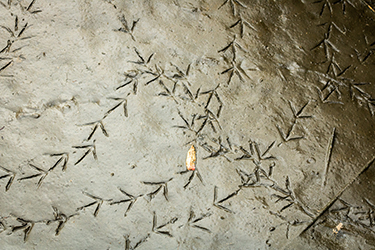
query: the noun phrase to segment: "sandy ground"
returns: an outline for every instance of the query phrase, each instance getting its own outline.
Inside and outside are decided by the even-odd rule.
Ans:
[[[363,0],[279,1],[221,0],[209,1],[145,0],[121,1],[101,0],[59,1],[1,0],[0,5],[0,236],[1,248],[8,249],[375,249],[375,201],[374,126],[375,104],[374,74],[375,58],[375,3]],[[192,144],[196,150],[196,170],[187,172],[185,162],[187,153]]]

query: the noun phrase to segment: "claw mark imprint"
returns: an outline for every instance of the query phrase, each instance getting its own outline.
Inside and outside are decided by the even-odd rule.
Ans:
[[[63,153],[56,153],[46,154],[52,157],[60,156],[58,157],[60,157],[55,163],[48,171],[52,171],[54,169],[61,163],[62,167],[62,171],[65,171],[67,167],[67,165],[69,158],[69,153],[65,153],[67,152]]]
[[[340,33],[345,34],[346,30],[345,26],[344,29],[345,30],[340,29],[332,20],[331,22],[327,22],[319,25],[320,26],[325,26],[327,23],[328,25],[327,31],[324,34],[324,38],[317,44],[312,48],[310,49],[311,51],[316,49],[322,47],[324,51],[326,59],[326,61],[329,61],[331,58],[334,52],[340,52],[339,50],[330,40],[331,35],[333,28],[336,28]]]
[[[286,230],[286,238],[289,239],[289,236],[290,226],[299,226],[305,223],[307,223],[307,221],[301,221],[297,219],[295,220],[290,221],[285,217],[277,213],[270,211],[269,210],[270,214],[271,214],[287,222],[284,222],[280,224],[277,226],[272,227],[273,229],[273,230],[277,227],[283,225],[287,225]]]
[[[113,205],[118,204],[129,202],[128,206],[124,214],[124,218],[133,206],[137,199],[143,196],[143,194],[136,196],[130,194],[124,191],[123,189],[119,188],[120,192],[127,196],[129,198],[125,199],[111,202],[109,205]]]
[[[304,136],[298,136],[292,137],[292,135],[291,135],[294,128],[297,125],[297,121],[302,119],[313,118],[313,116],[309,115],[302,115],[303,112],[306,107],[309,103],[309,101],[305,104],[297,111],[292,103],[289,100],[289,105],[293,114],[293,118],[291,127],[288,129],[287,134],[284,134],[283,130],[281,128],[277,123],[276,126],[276,127],[283,141],[277,145],[280,146],[284,143],[288,142],[288,141],[304,139]]]
[[[245,188],[263,186],[269,186],[269,184],[265,184],[261,182],[261,178],[265,178],[268,181],[272,181],[270,182],[274,183],[274,181],[270,179],[265,170],[258,165],[256,165],[252,173],[250,174],[249,174],[242,170],[238,169],[236,169],[237,173],[241,179],[241,183],[240,188]]]
[[[188,78],[190,72],[191,64],[188,65],[187,68],[185,72],[181,70],[178,66],[172,63],[170,64],[176,69],[177,73],[174,73],[172,77],[170,77],[174,80],[180,81],[183,80],[187,82],[189,86],[191,85],[188,80],[187,78]]]
[[[155,66],[155,71],[149,70],[144,72],[150,75],[154,76],[155,77],[145,83],[145,85],[149,85],[151,83],[157,80],[162,78],[163,77],[168,80],[168,78],[165,74],[165,73],[164,69],[159,66],[156,63]]]
[[[219,50],[218,49],[218,53],[224,53],[229,49],[231,50],[232,56],[232,61],[235,62],[237,57],[237,49],[235,48],[238,48],[243,51],[243,52],[248,53],[248,52],[243,46],[238,43],[236,39],[237,39],[236,35],[234,35],[234,37],[232,41],[227,45],[223,48]]]
[[[329,59],[328,59],[324,62],[320,63],[322,64],[328,62],[328,67],[326,73],[328,75],[334,77],[338,77],[344,74],[351,66],[352,65],[347,66],[346,68],[342,69],[336,61],[335,58],[334,54],[332,54]]]
[[[241,14],[239,14],[239,20],[237,21],[229,27],[231,29],[239,25],[240,27],[240,32],[241,38],[243,38],[245,31],[245,26],[246,26],[255,31],[257,31],[256,28],[255,28],[247,21],[243,18]]]
[[[216,150],[210,145],[207,144],[207,142],[201,143],[199,145],[208,152],[211,154],[203,158],[204,159],[212,158],[220,156],[224,157],[227,161],[232,162],[232,160],[225,154],[231,153],[232,151],[231,144],[229,140],[229,138],[227,138],[227,142],[228,146],[225,146],[223,145],[221,137],[216,138],[218,139],[210,139],[210,140],[218,145],[218,149]]]
[[[59,211],[57,207],[52,206],[53,210],[54,210],[53,215],[54,215],[54,219],[46,221],[46,225],[48,225],[54,222],[58,222],[58,225],[55,231],[55,236],[58,236],[61,231],[70,218],[76,215],[78,215],[77,213],[68,216],[63,213],[60,211]]]
[[[184,121],[185,125],[180,125],[174,126],[174,127],[188,130],[192,132],[197,136],[199,136],[204,128],[205,128],[208,123],[215,134],[217,131],[214,122],[219,129],[223,129],[222,128],[217,117],[213,112],[208,109],[205,109],[205,115],[199,115],[197,118],[197,114],[192,115],[192,119],[191,122],[187,122],[189,121],[183,116],[179,110],[178,109],[178,113],[182,120]],[[194,129],[195,125],[199,125],[194,121],[201,121],[199,120],[203,120],[200,125],[198,129]]]
[[[18,33],[17,35],[17,33],[19,25],[19,21],[17,16],[15,16],[15,24],[13,28],[13,31],[11,28],[4,26],[1,25],[0,27],[7,31],[9,33],[10,37],[7,42],[7,44],[0,52],[0,53],[4,53],[15,52],[23,48],[21,47],[20,47],[11,51],[11,48],[14,43],[18,41],[29,39],[31,38],[31,36],[23,37],[22,36],[23,34],[26,30],[29,27],[27,22],[25,23]]]
[[[135,95],[137,94],[138,84],[138,80],[143,74],[144,73],[139,70],[131,70],[129,71],[124,73],[125,79],[125,83],[117,87],[116,90],[118,90],[132,83],[133,85],[133,94]]]
[[[342,11],[345,16],[346,13],[346,4],[348,4],[354,8],[356,7],[348,0],[338,0],[332,4],[341,4],[342,8]]]
[[[211,213],[202,214],[200,217],[196,218],[196,216],[194,212],[191,207],[188,221],[188,225],[192,227],[197,228],[206,232],[211,233],[211,229],[210,231],[208,228],[198,225],[194,224],[197,223],[205,218],[206,218],[212,215]]]
[[[201,115],[196,118],[196,120],[200,120],[203,119],[203,121],[201,125],[197,131],[196,132],[197,135],[204,129],[207,124],[209,124],[213,132],[216,133],[217,131],[215,127],[214,122],[215,122],[219,129],[223,129],[222,128],[217,117],[213,112],[208,109],[205,110],[205,115]]]
[[[114,31],[116,31],[123,32],[129,34],[133,40],[134,41],[136,41],[134,36],[133,33],[134,29],[136,26],[136,25],[140,19],[133,21],[131,26],[129,26],[126,20],[124,15],[122,15],[119,19],[122,25],[122,27]]]
[[[103,119],[105,119],[108,115],[114,111],[119,107],[122,105],[123,109],[124,116],[127,117],[128,117],[127,100],[128,99],[122,98],[115,98],[111,97],[107,99],[117,100],[115,101],[120,101],[119,103],[114,106],[114,107],[110,109],[104,114]]]
[[[241,82],[245,82],[245,80],[242,74],[246,76],[248,79],[252,79],[250,77],[242,67],[242,62],[240,63],[236,63],[236,61],[232,61],[231,63],[232,65],[233,66],[221,72],[221,74],[229,74],[229,79],[228,77],[227,85],[229,85],[230,84],[232,80],[235,73]],[[255,71],[258,69],[248,69],[247,70]]]
[[[285,210],[293,206],[295,206],[301,211],[308,216],[312,218],[314,217],[314,214],[308,209],[309,208],[296,198],[290,186],[291,186],[289,178],[289,176],[286,176],[285,183],[285,189],[282,188],[276,185],[276,183],[275,183],[271,186],[270,187],[276,191],[282,194],[283,195],[273,194],[272,193],[271,197],[275,197],[278,199],[274,202],[277,203],[280,201],[287,201],[288,203],[281,208],[278,212],[281,213]]]
[[[200,180],[203,185],[204,185],[204,183],[201,175],[199,171],[198,172],[198,168],[194,168],[196,169],[192,171],[186,170],[178,172],[176,173],[183,175],[181,174],[185,174],[191,172],[191,174],[189,178],[187,183],[184,185],[184,189],[186,189],[189,185],[193,179],[196,174],[199,180]]]
[[[24,9],[31,14],[34,14],[42,12],[42,10],[38,9],[32,10],[35,2],[36,2],[36,0],[32,0],[29,4],[28,6],[24,7],[20,4],[22,6],[20,7]]]
[[[176,98],[175,95],[175,91],[177,83],[178,82],[174,82],[174,84],[172,90],[170,90],[162,80],[158,80],[159,84],[164,90],[163,92],[158,93],[159,96],[163,96],[170,97],[174,100],[176,104],[180,104],[179,103]]]
[[[241,145],[239,149],[244,154],[234,160],[244,160],[242,159],[252,160],[255,165],[259,165],[262,161],[269,160],[275,160],[276,158],[275,156],[271,155],[267,156],[268,153],[269,155],[269,152],[273,147],[275,145],[276,141],[274,141],[268,145],[268,147],[262,152],[259,147],[258,143],[255,142],[250,140],[249,143],[249,151],[244,148]]]
[[[332,6],[329,0],[320,0],[313,2],[314,4],[319,3],[323,3],[319,14],[321,17],[323,13],[326,8],[327,8],[331,16],[333,12],[332,7]]]
[[[163,231],[159,229],[161,229],[166,226],[170,224],[174,224],[178,219],[177,217],[172,218],[172,219],[165,223],[159,226],[157,226],[157,216],[155,210],[153,213],[153,218],[152,231],[156,233],[165,235],[170,237],[174,237],[173,236],[169,231]]]
[[[363,90],[360,86],[368,85],[371,83],[359,82],[355,82],[354,80],[345,78],[344,80],[348,83],[347,86],[349,89],[349,93],[352,100],[356,99],[359,103],[363,103],[367,104],[367,108],[372,116],[374,116],[375,112],[375,100],[370,94]]]
[[[77,211],[82,210],[86,208],[91,206],[96,205],[96,207],[94,213],[93,212],[94,217],[98,217],[97,216],[99,212],[100,208],[102,205],[104,201],[112,201],[112,199],[106,199],[106,200],[90,194],[85,192],[82,193],[89,197],[95,200],[94,202],[88,204],[81,207],[77,208]]]
[[[295,120],[300,119],[312,118],[314,116],[308,115],[301,115],[303,111],[309,103],[309,101],[304,105],[302,106],[300,110],[296,111],[296,110],[292,103],[289,100],[289,104],[291,109],[293,113],[293,115]]]
[[[222,8],[225,5],[229,3],[231,7],[233,15],[236,16],[237,13],[236,6],[237,5],[244,8],[247,8],[247,6],[239,1],[237,0],[225,0],[219,7],[218,9]]]
[[[192,121],[189,123],[187,119],[184,118],[184,117],[178,109],[177,112],[178,110],[178,114],[185,124],[186,125],[178,125],[174,126],[174,127],[188,130],[194,132],[196,134],[198,133],[193,129],[194,123],[194,122],[196,115],[194,115]]]
[[[206,95],[208,95],[207,101],[206,102],[205,109],[208,109],[212,101],[212,98],[215,97],[215,98],[219,104],[219,107],[216,113],[216,117],[219,118],[223,107],[223,103],[220,98],[218,93],[217,90],[220,86],[220,84],[218,84],[214,89],[206,91],[199,93],[199,96]]]
[[[101,130],[104,136],[109,137],[108,133],[105,128],[102,120],[100,120],[98,121],[92,122],[80,125],[81,126],[87,126],[94,125],[92,130],[87,139],[86,140],[86,141],[90,141],[93,136],[95,133],[98,127],[100,127]]]
[[[7,173],[7,174],[0,176],[0,180],[1,179],[9,177],[9,179],[5,187],[5,191],[8,191],[10,188],[15,178],[16,174],[15,172],[1,166],[0,167],[1,169]]]
[[[148,182],[142,181],[141,183],[145,184],[146,185],[152,185],[160,186],[153,191],[147,194],[147,195],[150,199],[151,200],[156,196],[161,189],[163,189],[163,195],[167,202],[168,200],[169,202],[168,193],[168,185],[167,187],[168,182],[169,182],[174,178],[170,178],[170,179],[166,181],[156,182]]]
[[[140,246],[143,243],[147,241],[150,236],[150,234],[147,234],[146,236],[139,241],[138,241],[132,248],[130,244],[131,244],[129,237],[129,235],[124,235],[125,243],[125,250],[133,250]]]
[[[139,60],[137,61],[129,61],[129,62],[140,65],[147,65],[151,60],[155,53],[152,53],[147,59],[146,61],[143,57],[142,57],[140,53],[135,46],[134,49],[137,55]]]
[[[76,161],[74,165],[78,165],[89,153],[92,153],[95,160],[97,160],[96,148],[95,143],[95,139],[93,142],[94,144],[85,145],[79,146],[72,146],[73,148],[82,149],[87,149],[85,153],[83,154],[81,158]]]
[[[12,226],[12,232],[17,232],[15,231],[23,230],[24,234],[24,242],[26,242],[29,237],[30,234],[32,230],[36,223],[38,223],[41,221],[35,221],[27,220],[20,218],[15,219],[22,224],[19,226]]]
[[[5,4],[2,2],[0,2],[1,5],[6,8],[10,9],[10,8],[12,4],[12,0],[7,0],[6,4]]]
[[[280,135],[283,141],[283,142],[281,142],[278,146],[279,146],[284,142],[289,142],[288,141],[304,139],[304,136],[299,136],[291,137],[291,133],[293,129],[296,124],[294,122],[288,131],[286,135],[284,133],[278,124],[277,126],[276,124],[276,128],[277,128]]]
[[[341,93],[338,86],[336,86],[336,82],[335,82],[331,80],[327,80],[325,84],[322,88],[317,88],[319,97],[322,102],[322,103],[335,104],[339,104],[343,105],[344,103],[340,101],[333,101],[329,100],[332,95],[333,97],[333,93],[336,93],[339,99],[341,99]]]
[[[39,181],[37,183],[37,187],[39,188],[41,186],[42,182],[47,176],[51,170],[53,168],[51,168],[48,170],[44,170],[34,165],[35,164],[28,163],[29,166],[39,172],[39,173],[24,177],[17,179],[20,181],[34,178],[39,177],[40,177]]]
[[[233,197],[238,194],[241,189],[241,188],[232,193],[226,197],[222,199],[219,201],[217,201],[217,191],[218,187],[216,186],[214,186],[214,191],[213,206],[214,206],[225,211],[229,213],[234,213],[233,211],[227,208],[220,204],[221,203]]]
[[[1,72],[11,65],[13,62],[13,60],[10,61],[6,64],[0,68],[0,72]]]
[[[1,218],[0,220],[0,233],[4,232],[7,228],[5,225],[5,224],[2,220]]]
[[[372,43],[369,42],[367,37],[365,34],[364,38],[365,42],[365,50],[361,53],[356,50],[355,50],[358,60],[362,63],[363,63],[374,53],[375,49],[375,41]]]

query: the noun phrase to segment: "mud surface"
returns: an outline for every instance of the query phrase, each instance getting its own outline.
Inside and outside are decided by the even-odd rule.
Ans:
[[[374,72],[375,60],[375,2],[363,0],[255,1],[244,0],[186,1],[161,0],[155,1],[117,1],[113,0],[75,1],[14,1],[1,0],[0,5],[0,189],[0,242],[3,249],[319,249],[375,249],[375,199],[374,126],[375,104]],[[185,161],[190,145],[195,145],[197,159],[195,171],[186,171]]]

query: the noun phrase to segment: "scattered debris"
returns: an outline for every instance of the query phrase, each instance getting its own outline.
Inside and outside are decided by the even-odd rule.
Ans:
[[[333,233],[338,234],[341,229],[342,229],[343,225],[341,222],[333,229]]]
[[[194,145],[192,145],[189,150],[187,154],[186,163],[187,170],[192,171],[196,170],[195,169],[196,155],[196,151],[194,147]]]

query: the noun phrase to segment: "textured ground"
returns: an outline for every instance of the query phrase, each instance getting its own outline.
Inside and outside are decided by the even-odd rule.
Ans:
[[[375,249],[375,153],[374,117],[375,109],[374,67],[375,63],[375,4],[368,0],[308,0],[304,1],[222,0],[209,1],[137,0],[130,1],[108,0],[53,1],[35,0],[0,0],[0,242],[3,249]],[[186,171],[185,158],[191,145],[195,146],[197,154],[196,171]]]

